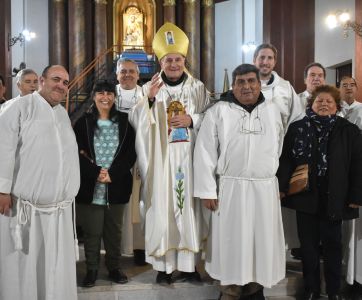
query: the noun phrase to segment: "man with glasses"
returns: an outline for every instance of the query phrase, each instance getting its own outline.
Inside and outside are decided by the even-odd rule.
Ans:
[[[80,180],[78,150],[74,133],[67,113],[60,103],[67,96],[69,80],[68,72],[62,66],[56,65],[45,68],[40,79],[40,89],[23,97],[10,100],[3,105],[0,115],[0,275],[0,299],[36,299],[73,300],[77,299],[76,278],[76,253],[73,226],[72,206],[79,187]]]
[[[142,91],[141,87],[136,84],[139,79],[139,70],[138,66],[136,62],[130,59],[124,58],[120,58],[117,62],[117,68],[116,72],[117,76],[117,79],[119,83],[116,87],[117,98],[116,99],[116,108],[121,111],[128,113],[129,111],[137,102],[138,97],[142,95]]]
[[[356,121],[357,115],[356,117],[352,116],[351,118],[350,114],[356,114],[352,112],[360,112],[362,108],[362,103],[356,101],[357,88],[357,84],[354,78],[349,76],[343,76],[340,82],[340,88],[339,88],[341,96],[341,116],[343,116],[355,124],[356,124],[357,119]],[[361,129],[362,121],[362,120],[359,119],[359,124],[357,124]]]
[[[221,281],[222,300],[240,299],[241,295],[248,295],[252,299],[264,299],[262,286],[271,287],[285,277],[285,260],[284,239],[277,179],[275,175],[278,168],[278,162],[284,135],[282,119],[276,103],[266,101],[262,93],[258,70],[254,65],[244,64],[237,67],[232,74],[232,90],[224,93],[219,101],[207,110],[197,138],[194,154],[194,196],[199,197],[207,209],[212,212],[206,250],[206,270],[211,277]]]

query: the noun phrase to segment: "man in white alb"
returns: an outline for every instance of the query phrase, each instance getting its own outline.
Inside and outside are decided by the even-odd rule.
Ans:
[[[253,60],[254,64],[259,70],[261,85],[261,89],[266,101],[273,101],[278,107],[282,117],[285,134],[289,125],[289,124],[301,118],[303,114],[304,110],[299,98],[289,81],[286,80],[279,76],[274,70],[274,68],[277,62],[277,50],[272,44],[260,44],[255,51]]]
[[[139,96],[142,96],[142,88],[136,83],[139,79],[139,70],[138,66],[136,62],[130,59],[124,58],[120,58],[117,62],[117,67],[116,71],[117,79],[119,83],[116,87],[116,108],[121,111],[128,113],[132,107],[136,104]]]
[[[232,90],[223,94],[218,102],[207,110],[197,137],[194,154],[194,195],[202,200],[204,206],[212,212],[206,250],[205,267],[211,277],[220,280],[222,293],[221,300],[238,300],[247,295],[249,299],[260,300],[264,299],[262,286],[271,287],[285,277],[285,250],[280,201],[276,173],[284,135],[282,119],[277,106],[272,101],[266,101],[262,93],[258,70],[254,65],[244,64],[237,67],[232,74]]]
[[[26,300],[30,299],[45,300],[77,300],[76,277],[76,244],[74,236],[72,210],[74,199],[78,191],[80,182],[78,152],[75,136],[67,113],[60,103],[66,96],[70,77],[64,67],[56,65],[45,68],[40,79],[40,87],[39,91],[20,98],[15,98],[6,102],[0,113],[0,277],[0,300]]]

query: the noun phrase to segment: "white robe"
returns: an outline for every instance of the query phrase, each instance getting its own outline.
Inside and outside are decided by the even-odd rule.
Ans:
[[[346,269],[346,280],[349,284],[353,284],[354,280],[362,284],[362,219],[361,221],[362,213],[362,207],[359,210],[359,218],[349,221],[343,222],[343,234],[344,256],[344,262]],[[362,132],[362,103],[355,101],[350,105],[343,101],[342,100],[341,106],[341,110],[340,115],[344,117],[349,121],[358,126]]]
[[[250,282],[257,282],[266,287],[270,287],[285,277],[285,255],[284,240],[278,184],[275,174],[278,168],[284,133],[281,117],[275,104],[268,102],[261,103],[250,114],[237,104],[220,101],[207,111],[197,138],[194,155],[194,196],[204,199],[219,199],[219,208],[211,214],[211,223],[207,242],[206,259],[206,269],[210,276],[221,281],[221,285],[244,285]],[[246,130],[257,132],[247,134]]]
[[[286,134],[288,127],[291,123],[300,119],[305,115],[305,108],[289,81],[287,81],[279,76],[274,70],[272,74],[274,78],[273,82],[268,85],[262,84],[262,92],[267,102],[272,102],[276,104],[281,114],[285,134]],[[286,248],[289,249],[299,247],[299,240],[297,234],[297,228],[295,211],[291,209],[283,207],[282,210]]]
[[[72,204],[79,187],[79,166],[77,144],[68,116],[64,108],[59,105],[52,107],[35,91],[30,95],[8,101],[2,108],[0,115],[0,193],[11,193],[13,204],[11,211],[11,217],[0,215],[0,299],[4,300],[41,299],[77,299],[76,283],[75,252],[72,219]]]
[[[306,108],[308,103],[308,99],[311,95],[306,89],[305,91],[299,94],[298,95],[302,104],[304,108]]]
[[[143,96],[141,87],[137,85],[136,86],[135,88],[129,90],[123,89],[119,84],[117,85],[116,86],[116,99],[115,101],[117,110],[127,113],[131,110],[131,109],[137,102],[139,98]]]
[[[147,96],[135,106],[130,115],[130,122],[136,130],[136,148],[143,188],[141,197],[145,204],[145,237],[146,261],[152,264],[154,269],[170,273],[177,269],[186,272],[194,272],[195,262],[195,253],[199,253],[201,240],[201,209],[199,201],[194,202],[193,193],[193,174],[192,163],[193,147],[195,139],[195,132],[201,121],[200,114],[209,101],[206,89],[201,82],[189,76],[185,82],[173,87],[165,85],[161,87],[155,98],[155,102],[150,109]],[[170,138],[166,110],[173,100],[179,100],[193,120],[193,128],[187,128],[189,142],[170,142]],[[144,95],[148,95],[149,83],[143,86]],[[180,183],[183,187],[179,189],[182,196],[178,197],[176,190]],[[180,200],[184,196],[183,208]]]

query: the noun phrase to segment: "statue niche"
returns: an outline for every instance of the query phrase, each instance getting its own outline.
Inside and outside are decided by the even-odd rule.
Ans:
[[[142,12],[135,6],[131,6],[126,8],[123,14],[123,50],[136,48],[143,49],[144,43],[144,34],[143,30],[144,16]]]

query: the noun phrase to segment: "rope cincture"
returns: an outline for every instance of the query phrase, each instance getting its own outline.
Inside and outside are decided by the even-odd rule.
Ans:
[[[34,210],[47,213],[65,209],[71,205],[73,205],[73,223],[74,241],[74,245],[76,261],[80,260],[79,259],[79,251],[75,219],[76,219],[75,204],[74,198],[70,200],[66,200],[50,205],[36,205],[26,200],[22,200],[20,196],[17,200],[17,222],[15,228],[14,238],[14,242],[15,250],[21,251],[23,248],[22,239],[22,235],[21,226],[26,225],[29,219],[28,212],[27,208],[30,207]]]

